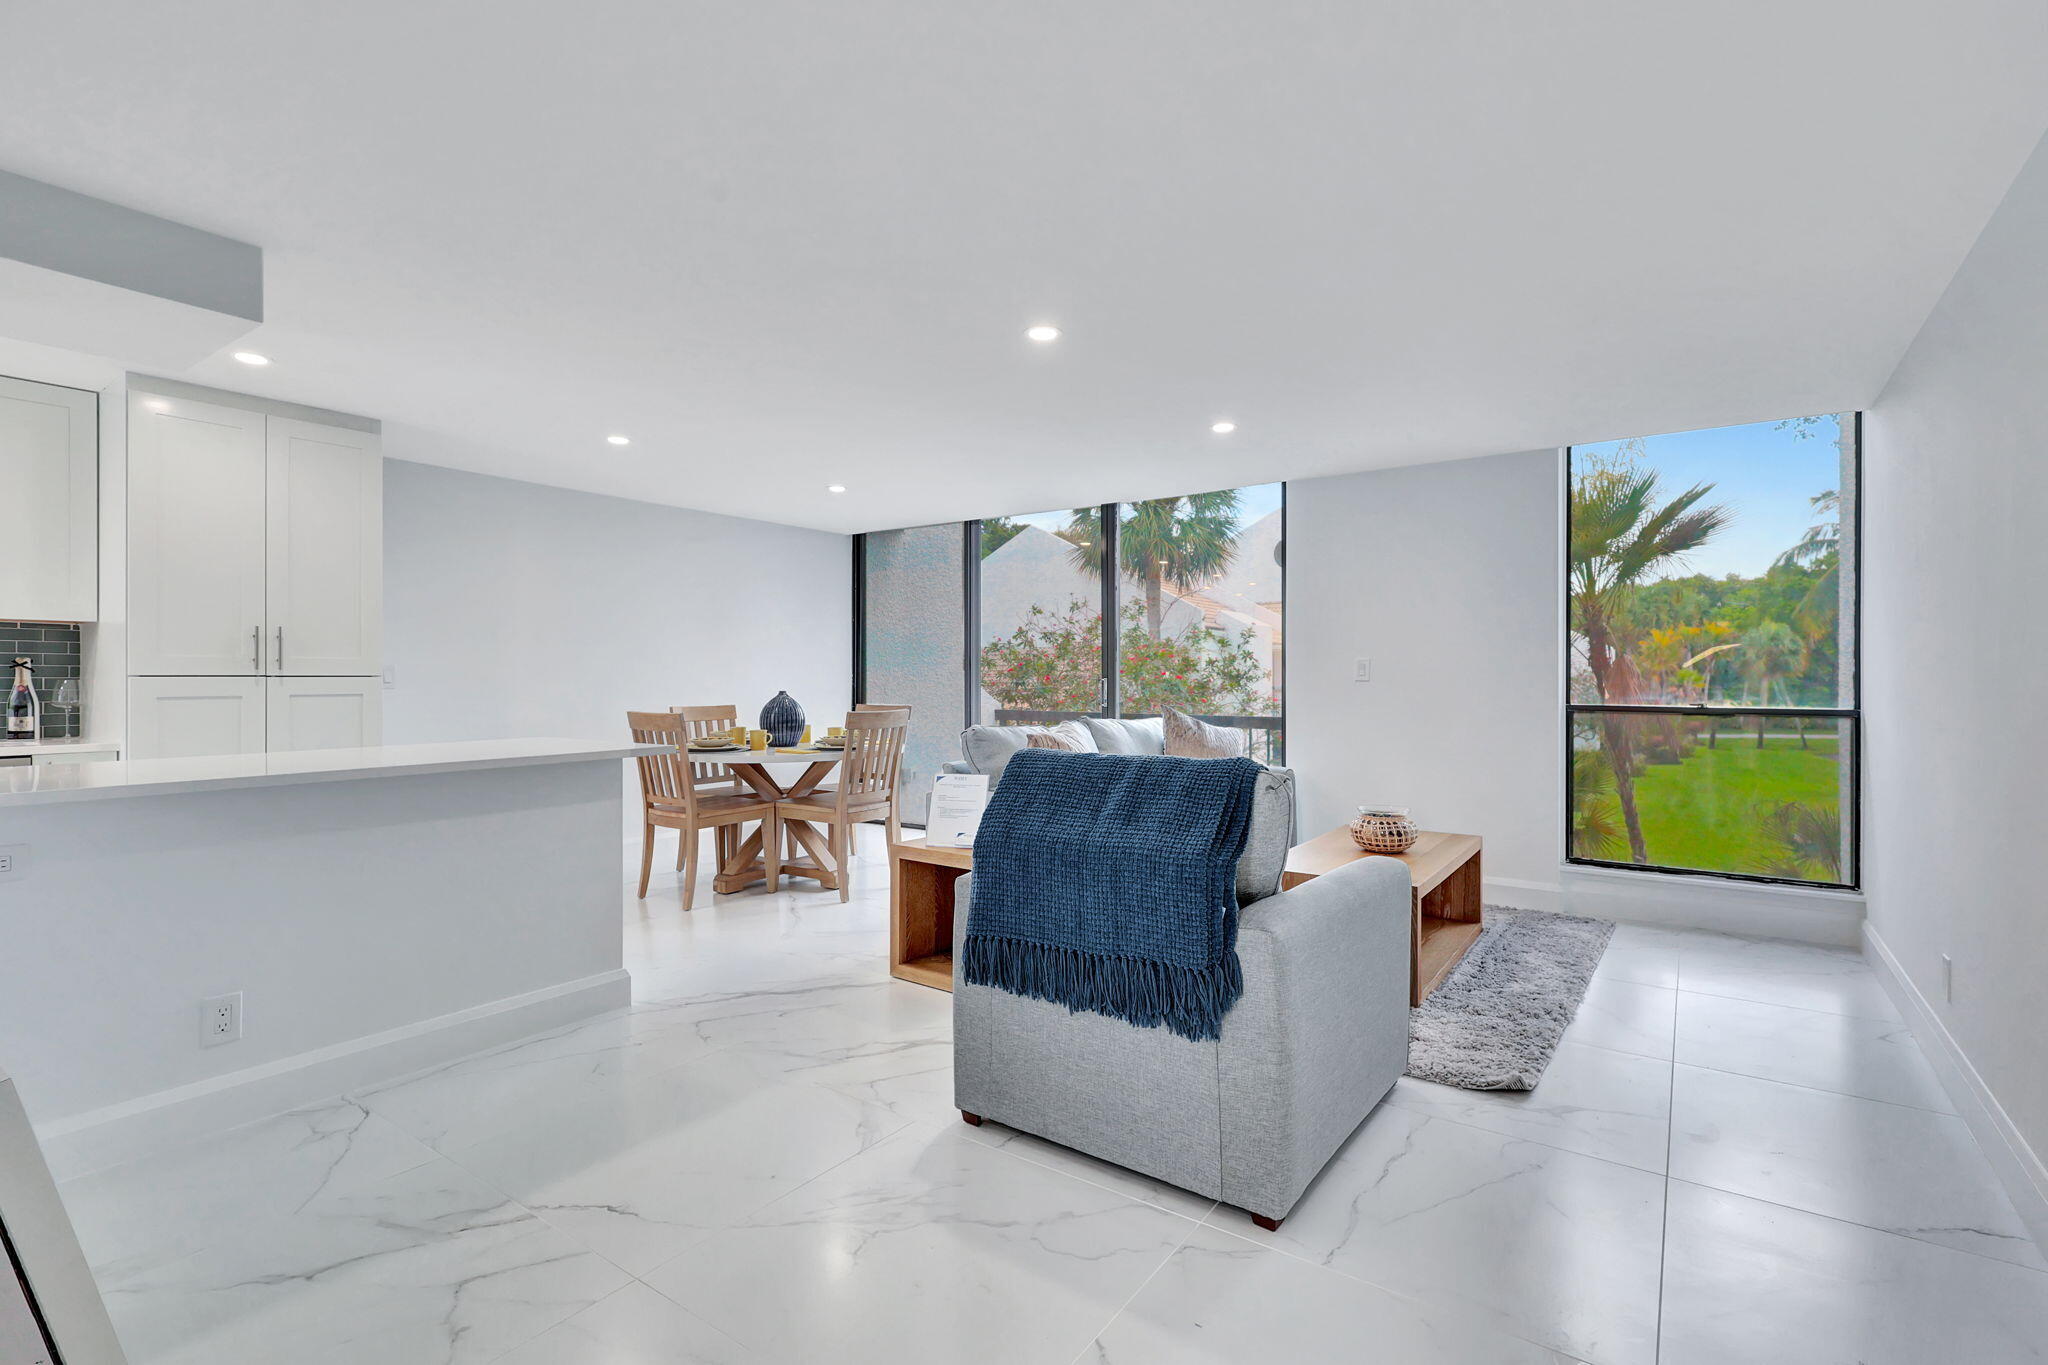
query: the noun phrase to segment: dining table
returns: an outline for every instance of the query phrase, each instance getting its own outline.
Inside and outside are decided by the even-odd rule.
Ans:
[[[688,752],[692,764],[716,763],[731,769],[733,776],[765,800],[799,799],[812,796],[843,759],[843,750],[814,746],[791,746],[762,749],[705,749],[693,745]],[[779,868],[783,874],[815,879],[823,889],[838,889],[841,872],[830,857],[828,832],[813,822],[790,818],[783,821],[789,846]],[[730,894],[767,880],[763,846],[765,823],[739,842],[713,875],[713,889],[716,894]]]

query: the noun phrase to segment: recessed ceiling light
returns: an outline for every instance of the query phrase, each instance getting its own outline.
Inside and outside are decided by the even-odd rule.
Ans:
[[[625,446],[630,444],[630,440],[627,436],[616,434],[606,436],[607,442],[615,446]]]
[[[827,491],[834,494],[841,494],[847,491],[846,485],[834,484],[828,486]]]
[[[238,351],[232,354],[235,360],[246,365],[255,366],[268,366],[271,362],[269,358],[261,354],[249,351]]]
[[[1223,420],[1213,423],[1210,429],[1213,433],[1221,435],[1229,434],[1235,431],[1236,425],[1233,421]]]
[[[1059,327],[1046,324],[1040,324],[1028,328],[1025,334],[1032,342],[1047,343],[1057,340],[1061,334]]]
[[[167,402],[161,399],[146,399],[142,405],[148,410],[161,413],[167,411],[169,406]]]

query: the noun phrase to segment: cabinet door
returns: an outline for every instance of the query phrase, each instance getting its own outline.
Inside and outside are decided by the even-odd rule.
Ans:
[[[130,673],[144,675],[249,675],[262,673],[261,634],[264,623],[264,420],[261,415],[215,405],[141,394],[131,394],[129,416],[129,549]]]
[[[382,462],[376,435],[271,416],[267,422],[268,623],[265,672],[288,676],[372,675],[381,672]]]
[[[335,678],[273,678],[268,681],[268,747],[270,751],[367,747],[381,744],[381,679],[339,677]]]
[[[0,377],[0,620],[92,621],[97,618],[97,393]]]
[[[263,752],[265,748],[265,707],[264,680],[252,677],[132,677],[129,681],[129,729],[126,757],[136,760],[197,757]]]

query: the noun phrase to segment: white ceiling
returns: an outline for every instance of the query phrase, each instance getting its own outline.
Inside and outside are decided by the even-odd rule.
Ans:
[[[2048,121],[2048,6],[2032,0],[1650,3],[1645,1],[919,0],[241,3],[0,5],[0,166],[266,247],[270,321],[244,343],[276,359],[260,373],[218,356],[180,377],[385,418],[390,455],[840,531],[957,519],[1853,407],[1871,401]],[[1067,329],[1051,348],[1020,336],[1041,319]]]

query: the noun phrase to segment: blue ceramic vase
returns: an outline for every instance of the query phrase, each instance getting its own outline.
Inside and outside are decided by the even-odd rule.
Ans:
[[[768,733],[770,743],[779,746],[794,744],[800,737],[806,722],[804,710],[786,691],[779,691],[765,706],[760,714],[759,727]]]

